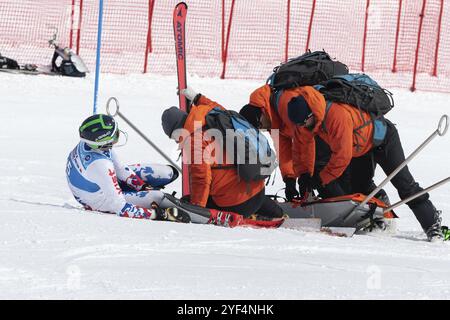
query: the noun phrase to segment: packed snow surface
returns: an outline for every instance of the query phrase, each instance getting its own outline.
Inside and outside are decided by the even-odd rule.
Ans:
[[[414,216],[407,206],[398,207],[397,233],[393,235],[373,234],[342,238],[284,229],[262,230],[243,228],[228,229],[214,226],[135,220],[80,210],[67,187],[65,176],[66,157],[78,141],[78,125],[93,112],[93,74],[86,79],[0,74],[0,298],[25,299],[311,299],[382,299],[407,299],[450,298],[450,243],[428,243]],[[100,85],[99,112],[105,112],[105,101],[112,95],[119,99],[122,113],[176,161],[178,155],[177,146],[162,133],[160,116],[164,108],[179,104],[176,92],[176,78],[144,75],[122,76],[102,75]],[[387,115],[398,127],[407,156],[426,138],[435,131],[441,114],[450,114],[450,95],[395,90],[396,107]],[[450,175],[450,137],[435,138],[410,164],[411,171],[422,186],[426,187]],[[190,77],[189,83],[197,90],[231,109],[236,109],[247,103],[250,92],[262,84],[257,82]],[[127,163],[146,162],[166,162],[123,122],[118,121],[122,129],[129,132],[129,143],[117,151]],[[437,208],[443,210],[443,224],[450,224],[450,183],[432,192],[431,198]],[[268,185],[268,192],[274,193],[284,186],[278,173],[275,184]],[[390,184],[386,189],[393,203],[399,199],[396,190]],[[180,180],[166,188],[166,192],[180,191]],[[378,169],[375,182],[380,183],[386,176]]]

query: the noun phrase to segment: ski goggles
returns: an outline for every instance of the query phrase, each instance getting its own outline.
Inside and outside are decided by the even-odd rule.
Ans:
[[[120,131],[116,125],[112,134],[106,137],[105,137],[98,141],[93,141],[82,138],[80,140],[86,143],[91,147],[94,149],[98,149],[111,148],[114,144],[118,142],[120,135]]]

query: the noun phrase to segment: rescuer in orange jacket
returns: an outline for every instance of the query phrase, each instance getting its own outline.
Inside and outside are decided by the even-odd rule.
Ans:
[[[224,146],[215,141],[205,137],[205,132],[204,128],[206,115],[213,109],[217,107],[224,109],[221,105],[188,88],[180,91],[184,96],[193,103],[188,114],[175,107],[165,110],[162,116],[163,129],[168,136],[174,139],[179,139],[173,132],[177,129],[185,129],[182,138],[177,141],[184,150],[190,153],[189,171],[190,175],[190,202],[199,206],[235,212],[248,217],[254,213],[262,216],[277,217],[283,217],[283,211],[276,202],[265,196],[265,189],[264,180],[246,182],[240,179],[232,160],[228,159]],[[184,145],[189,142],[189,145]]]
[[[303,93],[310,100],[324,101],[322,95],[310,87],[299,87],[284,91],[277,102],[281,110],[276,109],[272,106],[271,99],[271,89],[269,85],[264,85],[254,91],[251,95],[249,104],[243,107],[240,112],[244,117],[256,127],[262,129],[275,129],[279,130],[279,139],[274,141],[276,146],[280,164],[280,170],[284,181],[287,187],[285,191],[288,202],[300,195],[296,188],[296,182],[297,174],[294,169],[294,163],[300,163],[300,153],[297,149],[298,146],[294,142],[295,125],[289,121],[286,121],[285,111],[287,102]],[[352,192],[346,187],[349,183],[347,173],[325,188],[319,188],[319,195],[324,198],[332,197],[335,194],[347,194]],[[314,141],[316,145],[315,150],[315,169],[320,170],[328,164],[331,156],[331,151],[327,143],[317,136]],[[383,189],[380,193],[387,199]],[[306,190],[302,190],[302,194]]]
[[[292,167],[289,163],[284,172],[298,179],[299,186],[308,189],[317,189],[333,185],[347,169],[350,174],[352,192],[370,193],[371,184],[375,170],[375,165],[379,164],[387,175],[393,172],[405,159],[401,142],[396,128],[389,120],[384,119],[387,128],[383,141],[374,148],[373,141],[374,126],[369,114],[351,106],[343,103],[330,102],[327,111],[327,103],[322,95],[312,87],[307,86],[284,90],[278,99],[276,108],[272,105],[270,97],[270,88],[266,85],[256,90],[250,98],[250,104],[271,111],[265,112],[265,116],[277,114],[278,119],[272,123],[272,128],[278,127],[282,130],[289,130],[292,134],[292,144],[291,153],[287,155],[280,154],[280,162],[292,156]],[[407,203],[410,208],[414,213],[430,241],[443,239],[440,214],[429,199],[427,193]],[[406,166],[391,180],[402,200],[423,190],[414,179]],[[317,135],[330,147],[331,156],[328,162],[318,173],[315,169],[316,147],[314,139]],[[336,183],[336,188],[328,188],[337,196],[341,195],[339,189],[340,185]],[[287,151],[288,147],[280,148],[280,152]],[[284,142],[280,138],[280,145]],[[284,164],[279,164],[282,169]]]

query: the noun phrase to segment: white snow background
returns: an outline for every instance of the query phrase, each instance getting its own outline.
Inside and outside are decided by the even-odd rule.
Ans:
[[[414,216],[407,206],[398,207],[397,235],[356,235],[352,238],[340,238],[285,229],[269,230],[241,228],[230,229],[208,225],[180,224],[120,218],[114,215],[92,213],[72,208],[77,205],[66,184],[65,171],[66,157],[78,141],[78,126],[93,111],[93,73],[86,79],[0,74],[0,299],[401,299],[450,298],[450,243],[428,244]],[[122,113],[126,116],[175,160],[178,156],[175,143],[169,140],[162,131],[160,118],[164,108],[179,104],[176,92],[176,78],[144,75],[122,76],[102,75],[100,84],[99,111],[104,112],[107,98],[114,95],[119,99]],[[435,130],[442,114],[450,114],[450,95],[394,90],[396,107],[387,115],[398,127],[407,156]],[[410,164],[410,170],[424,188],[450,175],[450,140],[449,135],[435,138]],[[249,93],[262,84],[258,82],[199,78],[193,77],[188,81],[194,88],[228,108],[237,110],[248,102]],[[129,133],[129,143],[118,150],[125,162],[166,162],[123,122],[119,120],[122,129]],[[443,210],[443,224],[450,224],[450,183],[432,192],[431,198],[437,208]],[[267,188],[273,194],[284,186],[278,173],[276,184]],[[393,202],[399,200],[396,191],[390,184],[386,189]],[[180,190],[180,180],[168,187],[166,191]],[[378,169],[375,182],[380,183],[386,176]]]

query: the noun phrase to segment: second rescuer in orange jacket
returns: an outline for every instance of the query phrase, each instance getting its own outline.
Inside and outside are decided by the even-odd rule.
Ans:
[[[284,180],[288,186],[289,179],[295,186],[295,179],[305,174],[314,176],[314,172],[316,157],[316,146],[314,137],[318,136],[330,147],[331,157],[316,178],[316,186],[325,186],[336,180],[342,175],[353,158],[361,156],[373,148],[372,141],[373,127],[370,121],[370,116],[348,105],[331,106],[326,114],[326,103],[322,94],[310,86],[297,87],[292,89],[284,90],[276,102],[276,108],[271,103],[271,88],[267,84],[255,90],[251,95],[249,106],[257,107],[263,109],[262,120],[270,123],[270,129],[280,129],[278,151],[281,172]],[[299,118],[303,121],[308,121],[308,126],[299,126],[290,120],[290,116]]]
[[[285,175],[293,173],[295,177],[299,177],[299,184],[314,189],[334,184],[350,164],[351,183],[356,192],[366,193],[370,188],[375,169],[374,164],[379,164],[388,176],[406,160],[398,132],[394,124],[385,118],[386,131],[382,142],[375,149],[373,143],[373,123],[368,113],[346,104],[333,102],[326,102],[321,94],[312,87],[306,86],[283,91],[275,109],[270,102],[270,89],[267,85],[255,90],[250,99],[250,107],[246,106],[241,112],[256,106],[263,108],[266,119],[260,118],[261,122],[268,122],[272,121],[271,126],[292,134],[290,142],[280,139],[280,151],[289,149],[288,145],[283,147],[283,143],[292,143],[292,147],[288,155],[280,155],[280,163],[285,159],[284,170]],[[440,213],[429,199],[429,194],[425,193],[407,203],[421,225],[429,241],[438,241],[443,239]],[[423,190],[415,180],[406,165],[391,180],[401,199],[405,199]],[[314,174],[315,164],[315,144],[314,139],[318,135],[331,148],[331,156],[327,164],[318,174]],[[292,167],[289,161],[285,161],[292,157]]]

